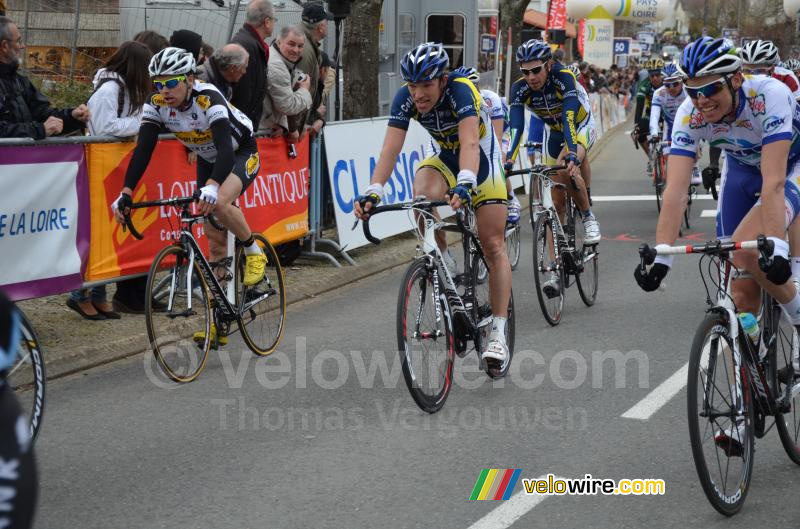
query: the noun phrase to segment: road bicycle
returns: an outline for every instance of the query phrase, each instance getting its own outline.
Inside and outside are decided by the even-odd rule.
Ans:
[[[370,233],[369,222],[375,215],[392,211],[405,211],[418,217],[413,221],[420,244],[417,248],[417,255],[406,271],[399,291],[396,322],[398,346],[402,359],[402,370],[407,387],[416,404],[424,411],[433,414],[442,408],[452,388],[455,355],[462,357],[469,353],[468,344],[471,340],[479,358],[487,345],[493,317],[490,302],[488,277],[480,278],[480,265],[491,273],[476,234],[476,221],[474,211],[467,205],[456,212],[456,222],[440,221],[434,215],[435,208],[448,205],[448,201],[418,197],[415,201],[374,207],[363,222],[364,236],[375,245],[381,242]],[[437,231],[460,233],[462,237],[464,272],[456,274],[445,265],[435,237]],[[508,318],[505,335],[509,353],[505,362],[499,367],[492,367],[480,360],[481,367],[491,379],[506,376],[513,355],[515,335],[515,311],[512,291],[508,306]]]
[[[772,242],[760,235],[756,241],[736,242],[712,241],[701,245],[651,248],[646,245],[640,246],[641,269],[652,262],[656,255],[701,254],[700,271],[706,292],[707,314],[696,331],[691,348],[688,371],[687,404],[690,438],[694,462],[705,495],[716,510],[729,516],[739,512],[745,500],[752,476],[755,438],[762,438],[775,425],[784,449],[791,460],[800,466],[800,416],[797,409],[800,392],[800,366],[798,362],[798,335],[793,325],[783,317],[781,307],[766,291],[762,291],[760,310],[757,316],[760,330],[757,343],[745,332],[731,294],[731,282],[749,276],[739,272],[730,260],[732,252],[742,250],[757,250],[765,261],[772,253]],[[768,424],[769,416],[775,419]]]
[[[157,207],[179,209],[180,233],[174,243],[162,249],[154,259],[148,275],[145,299],[146,327],[155,358],[166,375],[175,382],[192,382],[203,371],[210,350],[226,343],[228,336],[234,333],[233,322],[237,323],[244,341],[254,354],[264,356],[271,354],[277,346],[284,330],[286,307],[284,280],[280,264],[274,248],[262,234],[254,232],[253,237],[267,258],[265,277],[254,286],[244,286],[245,260],[244,249],[229,232],[228,257],[212,264],[205,259],[193,232],[193,227],[209,221],[216,229],[224,230],[213,217],[193,214],[190,206],[198,199],[199,193],[190,196],[135,203],[130,209]],[[142,238],[127,214],[124,224],[136,239]],[[154,301],[166,302],[166,310],[158,309]]]
[[[667,157],[664,153],[664,148],[671,145],[671,141],[662,141],[656,137],[649,140],[650,145],[649,156],[656,199],[658,212],[661,212],[663,197],[663,192],[666,186],[666,169]],[[683,223],[679,235],[683,236],[683,227],[690,230],[691,226],[690,223],[692,204],[697,195],[696,185],[690,183],[687,192],[687,203],[684,210]]]
[[[20,315],[21,333],[17,359],[6,374],[6,380],[10,388],[14,391],[22,409],[28,417],[31,439],[35,440],[39,433],[43,421],[46,391],[46,375],[44,359],[39,340],[33,326],[22,310],[17,306],[17,310]]]
[[[529,200],[533,231],[533,269],[538,301],[546,321],[553,326],[560,324],[563,313],[566,289],[574,282],[585,305],[590,307],[595,303],[598,289],[599,273],[597,243],[586,244],[580,215],[564,184],[553,181],[551,175],[566,168],[562,165],[556,166],[537,165],[527,169],[509,171],[508,175],[531,174]],[[551,194],[554,190],[565,194],[565,213],[563,221],[557,213]],[[546,282],[554,276],[558,281],[559,288],[552,288]]]

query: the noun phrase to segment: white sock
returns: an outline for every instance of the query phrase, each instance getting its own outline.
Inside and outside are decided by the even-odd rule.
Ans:
[[[787,303],[781,305],[784,312],[793,325],[800,325],[800,293],[796,293],[793,299]]]
[[[497,316],[493,316],[492,327],[490,334],[496,338],[499,337],[505,338],[505,330],[507,321],[506,317]]]
[[[792,275],[797,278],[800,278],[800,257],[791,257],[791,263]]]
[[[254,240],[252,244],[248,246],[245,247],[244,252],[245,250],[245,255],[258,255],[263,253],[261,249],[258,245],[255,240]]]

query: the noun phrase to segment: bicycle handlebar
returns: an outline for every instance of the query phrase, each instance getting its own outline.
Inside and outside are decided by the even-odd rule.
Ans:
[[[129,209],[138,209],[152,207],[172,206],[175,207],[186,207],[199,199],[200,193],[197,189],[191,196],[175,197],[153,201],[148,201],[138,202],[131,205]],[[143,236],[135,227],[129,213],[124,215],[123,231],[127,228],[130,232],[132,236],[138,240],[142,240]],[[208,220],[210,224],[220,231],[227,230],[217,220],[213,215],[207,215],[203,217]]]
[[[553,166],[541,165],[536,165],[538,166],[533,166],[527,169],[512,170],[505,173],[507,177],[508,176],[521,175],[533,173],[542,173],[546,174],[566,169],[566,165],[557,165]]]
[[[431,200],[423,199],[410,202],[406,202],[394,204],[390,204],[374,207],[369,210],[368,215],[362,222],[363,233],[366,239],[373,244],[378,245],[382,241],[372,235],[369,226],[370,219],[375,215],[386,212],[393,211],[400,211],[412,209],[418,209],[431,210],[437,207],[449,205],[449,201],[443,200]],[[464,228],[459,217],[459,227]]]
[[[700,253],[706,255],[717,255],[722,253],[745,249],[754,250],[758,250],[762,257],[766,260],[768,265],[771,265],[772,258],[770,257],[774,249],[774,243],[766,238],[764,235],[759,235],[756,240],[737,242],[730,241],[724,242],[717,240],[709,241],[704,244],[696,245],[651,247],[645,243],[639,246],[639,255],[641,259],[641,269],[644,274],[646,270],[645,266],[653,263],[657,255],[672,255]]]

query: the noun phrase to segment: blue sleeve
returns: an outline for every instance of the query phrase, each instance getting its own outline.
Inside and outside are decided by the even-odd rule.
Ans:
[[[507,163],[513,164],[517,156],[524,131],[525,123],[525,117],[524,113],[525,109],[524,99],[524,95],[527,89],[527,85],[523,79],[514,83],[511,88],[510,111],[510,141],[507,159]]]
[[[575,123],[575,119],[581,106],[579,99],[574,76],[569,72],[562,71],[557,73],[555,78],[558,89],[561,90],[563,97],[563,109],[562,116],[564,141],[570,153],[577,153],[577,129]]]
[[[396,94],[392,104],[388,125],[397,128],[404,130],[408,130],[411,118],[413,117],[415,107],[411,96],[407,86],[403,86]]]
[[[452,109],[456,113],[459,122],[468,117],[479,117],[479,111],[481,107],[482,101],[480,94],[473,84],[465,78],[460,77],[456,77],[449,80],[447,88],[447,96]]]

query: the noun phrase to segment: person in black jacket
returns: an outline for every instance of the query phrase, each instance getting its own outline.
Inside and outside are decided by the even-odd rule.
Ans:
[[[23,137],[38,139],[83,129],[90,117],[89,109],[83,104],[74,109],[54,109],[47,98],[25,77],[18,73],[21,54],[25,48],[18,27],[8,18],[0,16],[0,137],[6,138]]]
[[[248,52],[249,58],[248,67],[245,74],[234,87],[231,103],[247,115],[256,128],[260,122],[262,115],[264,99],[267,93],[267,74],[269,51],[269,47],[265,40],[272,35],[276,19],[272,4],[269,0],[251,0],[246,9],[246,17],[244,25],[232,39],[233,43],[240,44]]]

